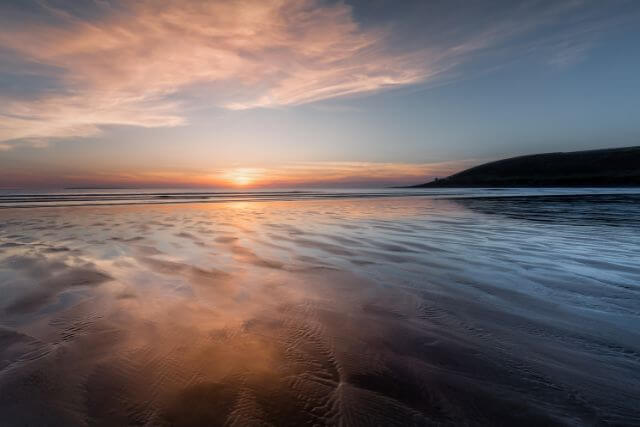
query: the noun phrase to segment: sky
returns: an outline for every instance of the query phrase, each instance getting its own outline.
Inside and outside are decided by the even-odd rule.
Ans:
[[[0,5],[0,188],[119,187],[200,187],[223,188],[299,187],[371,187],[421,183],[491,160],[525,154],[640,145],[640,2],[632,0],[589,1],[451,0],[398,1],[264,0],[230,1],[159,0],[118,1],[114,0],[1,0]]]

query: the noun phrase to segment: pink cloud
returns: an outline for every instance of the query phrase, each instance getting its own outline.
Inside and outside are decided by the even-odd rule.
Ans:
[[[127,13],[114,13],[97,22],[82,21],[59,12],[66,25],[34,24],[0,30],[0,46],[11,49],[24,58],[64,70],[63,79],[68,90],[61,94],[44,95],[35,101],[6,100],[1,110],[0,140],[28,138],[84,136],[96,134],[101,125],[173,126],[185,123],[181,108],[177,102],[168,102],[166,97],[197,84],[209,96],[211,104],[233,109],[290,105],[417,82],[423,79],[429,72],[411,56],[390,53],[384,46],[385,33],[377,30],[362,30],[354,21],[349,7],[341,3],[321,6],[312,0],[258,0],[238,2],[150,1],[133,2]]]
[[[465,34],[427,46],[404,48],[390,45],[390,30],[360,26],[354,19],[351,8],[343,3],[328,3],[317,0],[248,0],[242,1],[141,0],[124,3],[124,8],[110,8],[100,19],[84,20],[41,3],[57,20],[33,19],[13,23],[4,21],[0,31],[0,48],[10,51],[23,60],[60,70],[62,90],[40,93],[36,99],[20,99],[0,95],[0,142],[23,140],[39,141],[50,138],[95,136],[106,125],[125,125],[149,127],[176,126],[186,124],[189,105],[179,101],[184,93],[198,92],[199,102],[232,110],[295,105],[441,79],[453,69],[478,53],[571,11],[573,4],[560,5],[536,14],[525,8]],[[555,61],[567,62],[566,54]]]

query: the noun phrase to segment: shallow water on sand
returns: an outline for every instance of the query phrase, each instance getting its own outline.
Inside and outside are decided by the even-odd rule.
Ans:
[[[497,197],[450,199],[424,197],[340,198],[327,200],[251,201],[154,205],[56,207],[0,210],[0,415],[1,425],[158,425],[341,424],[345,425],[514,424],[640,424],[640,195]]]

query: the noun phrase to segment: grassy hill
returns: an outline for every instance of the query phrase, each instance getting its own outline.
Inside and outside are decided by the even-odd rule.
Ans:
[[[412,188],[467,187],[571,187],[640,186],[640,146],[635,147],[569,152],[548,153],[515,157],[487,163],[468,169],[445,178],[419,185],[411,186]]]

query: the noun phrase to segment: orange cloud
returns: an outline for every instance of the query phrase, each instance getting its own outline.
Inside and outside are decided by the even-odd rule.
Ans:
[[[61,86],[26,98],[0,94],[0,149],[8,149],[18,141],[96,135],[105,125],[127,125],[149,127],[185,125],[191,106],[186,100],[196,96],[199,103],[233,110],[294,105],[441,79],[446,74],[478,53],[570,13],[580,7],[581,2],[568,2],[547,7],[515,6],[499,18],[469,26],[470,30],[460,31],[455,22],[445,28],[446,35],[436,37],[428,44],[391,45],[389,29],[363,27],[356,22],[348,5],[318,0],[138,0],[111,7],[104,3],[103,16],[83,20],[44,1],[38,3],[48,17],[33,13],[16,20],[2,19],[4,5],[0,5],[0,49],[27,63],[49,67]],[[583,48],[568,59],[566,53],[553,61],[564,64],[585,53]],[[534,50],[556,42],[549,38],[528,47]],[[594,29],[577,31],[571,47]]]
[[[31,173],[8,171],[0,174],[0,181],[10,188],[12,182],[26,183],[31,186],[80,186],[175,187],[262,188],[276,188],[345,185],[366,186],[420,183],[437,176],[443,177],[476,164],[477,159],[451,162],[411,164],[405,163],[342,162],[309,162],[286,164],[268,167],[232,167],[207,170],[163,169],[158,170],[142,169],[136,171],[98,170],[66,172],[62,173],[56,171]]]
[[[385,33],[378,30],[362,30],[354,21],[349,7],[341,3],[329,5],[310,0],[273,0],[221,1],[149,1],[131,2],[127,12],[112,12],[99,21],[84,21],[54,9],[65,25],[41,23],[0,30],[0,46],[11,49],[23,58],[63,70],[64,93],[44,95],[35,100],[0,99],[0,141],[28,138],[83,136],[97,134],[100,125],[175,126],[185,122],[181,103],[168,100],[170,96],[197,85],[209,98],[211,104],[233,109],[290,105],[412,83],[422,80],[431,72],[416,61],[415,55],[392,54],[385,47]]]

